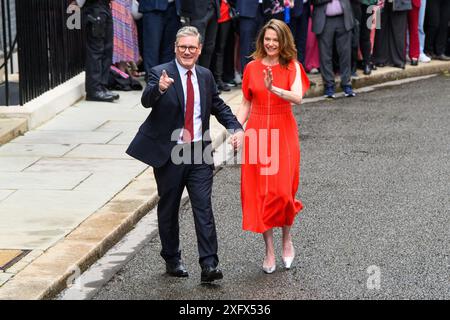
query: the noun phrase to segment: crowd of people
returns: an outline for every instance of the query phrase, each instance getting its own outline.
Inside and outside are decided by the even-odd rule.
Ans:
[[[450,20],[450,1],[442,0],[194,0],[87,0],[88,4],[107,4],[111,9],[111,16],[114,32],[112,64],[132,77],[148,74],[151,68],[174,59],[174,43],[177,30],[184,25],[195,26],[200,32],[203,42],[202,52],[198,63],[212,71],[220,91],[229,91],[231,86],[239,84],[246,65],[251,61],[257,35],[262,26],[273,18],[285,21],[290,26],[296,45],[298,61],[302,63],[308,73],[321,73],[324,83],[325,96],[333,99],[335,91],[334,76],[337,71],[341,78],[341,85],[346,96],[354,96],[350,80],[357,75],[358,68],[367,76],[378,67],[390,66],[402,68],[409,62],[414,66],[435,59],[449,61],[448,29]]]

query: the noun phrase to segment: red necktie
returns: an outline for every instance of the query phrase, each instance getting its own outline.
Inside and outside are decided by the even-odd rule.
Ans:
[[[193,124],[194,106],[194,90],[193,85],[191,79],[192,71],[188,70],[186,74],[187,74],[187,83],[186,81],[187,94],[185,114],[185,121],[183,133],[183,142],[189,143],[193,140],[194,136]]]

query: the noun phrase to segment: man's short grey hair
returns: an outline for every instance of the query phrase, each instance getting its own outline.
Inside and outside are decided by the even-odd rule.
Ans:
[[[194,36],[198,37],[200,45],[202,42],[202,37],[197,28],[193,26],[186,26],[179,29],[179,30],[176,35],[176,43],[178,43],[178,40],[182,37],[190,36]]]

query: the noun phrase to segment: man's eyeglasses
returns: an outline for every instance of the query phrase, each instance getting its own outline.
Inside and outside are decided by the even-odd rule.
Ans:
[[[185,50],[189,50],[190,53],[195,53],[198,49],[198,47],[192,46],[187,46],[179,45],[181,46],[177,46],[177,49],[181,52],[183,53],[187,51]]]

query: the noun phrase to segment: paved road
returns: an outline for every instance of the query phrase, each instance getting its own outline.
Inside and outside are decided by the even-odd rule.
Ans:
[[[261,269],[264,247],[261,235],[241,231],[241,217],[239,197],[240,168],[231,166],[221,169],[215,176],[213,203],[218,230],[221,264],[225,277],[218,285],[201,285],[192,215],[189,202],[181,208],[181,238],[184,259],[190,272],[189,279],[173,279],[164,275],[164,265],[159,255],[159,239],[154,238],[96,295],[94,299],[405,299],[450,299],[450,77],[440,76],[435,78],[362,94],[353,99],[341,99],[306,104],[296,109],[295,113],[299,126],[302,152],[301,183],[298,194],[305,205],[293,229],[294,242],[297,252],[294,269],[287,271],[282,269],[279,256],[277,272],[266,276]],[[280,232],[276,232],[277,248],[280,253]]]

